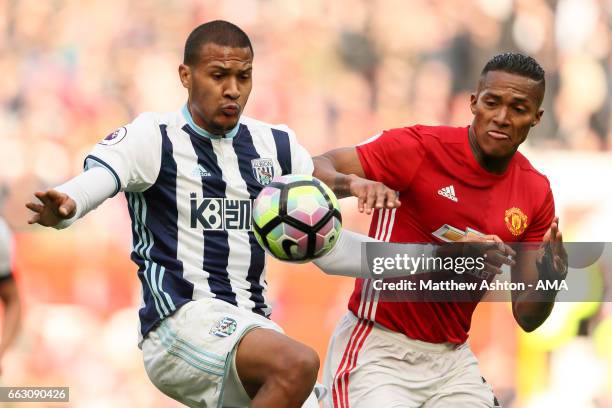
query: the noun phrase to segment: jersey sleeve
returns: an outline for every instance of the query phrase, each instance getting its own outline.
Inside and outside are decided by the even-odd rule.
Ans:
[[[394,129],[383,132],[379,135],[371,138],[356,147],[359,159],[365,174],[366,178],[380,182],[397,191],[403,191],[408,187],[423,161],[426,151],[418,126],[408,127],[409,128]]]
[[[524,242],[542,242],[544,236],[550,227],[555,215],[555,209],[554,200],[551,189],[549,188],[543,203],[540,208],[534,216],[532,223],[528,226],[523,239]]]
[[[312,175],[314,167],[311,155],[299,142],[293,130],[284,125],[279,126],[279,128],[287,133],[289,142],[291,163],[291,174]]]
[[[86,170],[96,166],[104,167],[113,175],[116,185],[115,194],[120,191],[142,192],[154,184],[159,172],[161,164],[161,133],[153,113],[145,113],[140,115],[132,122],[110,134],[95,146],[85,160],[84,166]]]
[[[300,144],[296,140],[292,147],[292,173],[295,174],[312,175],[314,168],[312,158],[309,152]]]

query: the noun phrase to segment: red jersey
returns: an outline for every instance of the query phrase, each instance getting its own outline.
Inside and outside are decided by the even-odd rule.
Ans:
[[[554,202],[548,179],[534,169],[522,153],[516,152],[504,174],[494,174],[486,171],[476,161],[468,141],[468,128],[417,126],[384,131],[379,137],[357,147],[358,155],[367,178],[381,182],[400,193],[401,208],[389,210],[377,210],[372,219],[369,235],[380,240],[394,242],[442,242],[432,233],[446,224],[465,231],[468,227],[486,234],[497,234],[504,242],[541,241],[554,218]],[[471,322],[471,317],[477,302],[378,302],[378,292],[373,290],[371,285],[364,285],[363,279],[357,279],[349,304],[349,309],[360,318],[371,320],[414,339],[435,343],[449,342],[458,344],[466,341]]]

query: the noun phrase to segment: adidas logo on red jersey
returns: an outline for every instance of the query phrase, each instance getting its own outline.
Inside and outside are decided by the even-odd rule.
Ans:
[[[438,194],[451,200],[458,203],[458,199],[455,194],[454,185],[449,185],[451,186],[444,187],[439,190],[438,189]]]

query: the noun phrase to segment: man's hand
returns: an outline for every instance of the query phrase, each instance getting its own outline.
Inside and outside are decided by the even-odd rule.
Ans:
[[[507,245],[496,235],[479,235],[468,231],[458,242],[463,243],[463,255],[474,258],[482,256],[485,258],[485,270],[497,274],[502,274],[501,267],[505,264],[511,266],[515,265],[513,257],[517,254],[511,247]]]
[[[358,211],[362,213],[371,214],[373,209],[380,209],[384,208],[391,209],[399,207],[401,204],[397,192],[391,189],[382,183],[362,178],[356,175],[347,176],[349,183],[348,188],[351,195],[358,198]]]
[[[358,197],[358,211],[370,215],[374,209],[391,209],[399,207],[401,203],[396,192],[382,183],[366,179],[365,173],[355,147],[347,147],[332,150],[322,155],[313,158],[314,168],[313,176],[327,184],[334,192],[339,199],[351,196]]]
[[[44,192],[36,192],[34,195],[39,199],[41,203],[30,202],[25,204],[27,208],[34,212],[32,216],[28,221],[29,224],[37,223],[42,225],[51,227],[56,225],[63,220],[73,217],[76,211],[76,203],[67,195],[52,189]]]
[[[511,266],[515,265],[515,259],[516,252],[496,235],[483,235],[470,232],[466,232],[460,240],[445,244],[441,244],[436,251],[436,256],[441,258],[450,257],[468,257],[474,259],[480,257],[485,257],[484,270],[494,274],[502,274],[501,267],[505,264]]]
[[[568,255],[563,245],[562,234],[559,229],[559,217],[555,217],[549,229],[543,237],[543,251],[537,261],[537,265],[540,279],[552,281],[561,281],[566,278],[568,270]]]
[[[548,290],[544,291],[535,289],[537,280],[543,281],[556,282],[564,280],[567,274],[568,257],[562,242],[562,236],[559,230],[559,220],[556,216],[544,236],[539,250],[529,247],[520,252],[517,261],[517,267],[512,269],[512,282],[523,282],[533,287],[522,292],[512,291],[513,314],[515,319],[526,332],[530,332],[536,329],[545,321],[552,311],[558,290]]]

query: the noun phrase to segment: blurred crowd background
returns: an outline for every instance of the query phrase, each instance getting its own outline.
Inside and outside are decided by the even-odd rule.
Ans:
[[[313,155],[335,147],[358,143],[383,129],[418,123],[464,125],[470,124],[469,95],[486,60],[498,52],[519,51],[536,57],[548,74],[543,122],[533,129],[522,151],[550,178],[566,241],[608,241],[612,227],[612,130],[611,123],[612,0],[374,0],[370,1],[278,0],[177,1],[161,0],[0,0],[0,182],[3,186],[3,214],[16,233],[15,271],[25,308],[23,331],[16,345],[3,359],[0,385],[70,385],[72,407],[176,407],[148,382],[136,344],[136,325],[139,290],[135,267],[129,260],[131,235],[124,197],[113,198],[70,229],[60,232],[27,225],[28,211],[23,207],[34,191],[59,184],[80,171],[85,154],[99,140],[141,112],[177,110],[187,99],[176,74],[187,34],[200,23],[221,18],[239,25],[250,35],[255,50],[253,91],[245,114],[268,122],[288,124]],[[608,303],[585,304],[558,304],[546,325],[532,334],[520,334],[507,304],[481,304],[475,315],[471,340],[484,373],[505,407],[612,407],[612,306]],[[315,347],[324,360],[327,340],[338,318],[344,313],[353,280],[328,277],[309,265],[292,268],[271,261],[268,281],[275,307],[273,318],[291,335]],[[365,232],[370,219],[356,213],[354,201],[342,200],[345,226]],[[604,296],[608,284],[598,269],[590,271],[597,296]]]

